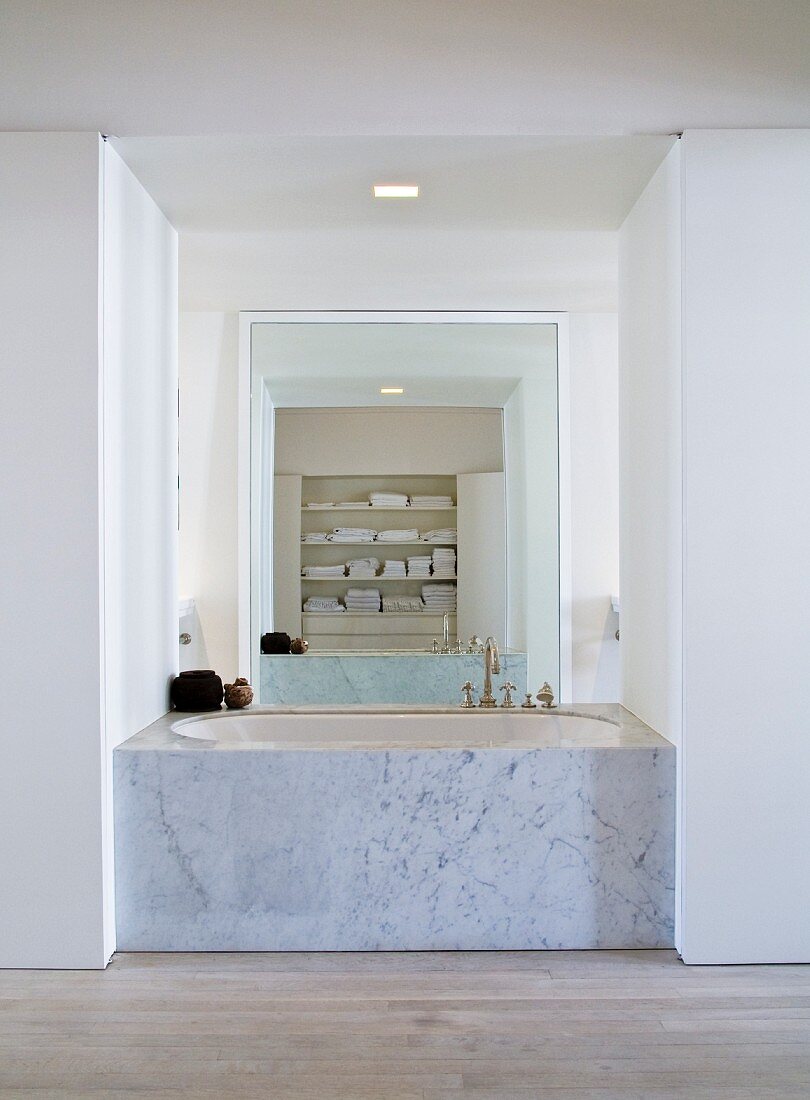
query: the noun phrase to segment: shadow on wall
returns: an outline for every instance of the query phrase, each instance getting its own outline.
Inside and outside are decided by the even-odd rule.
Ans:
[[[620,672],[620,645],[615,636],[619,626],[619,615],[612,610],[610,596],[585,600],[575,600],[573,608],[574,630],[573,663],[574,672],[573,697],[575,702],[615,702]]]
[[[231,682],[238,672],[237,483],[238,349],[238,315],[219,313],[182,313],[180,325],[180,593],[195,600],[197,635],[201,647],[195,667],[211,667]]]

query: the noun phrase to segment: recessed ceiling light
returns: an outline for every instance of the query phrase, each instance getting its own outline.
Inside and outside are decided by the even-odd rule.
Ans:
[[[384,387],[380,389],[380,395],[400,395],[404,393],[404,389],[400,387]]]
[[[373,192],[375,198],[416,198],[419,194],[419,189],[418,185],[407,185],[399,184],[397,185],[374,185]]]

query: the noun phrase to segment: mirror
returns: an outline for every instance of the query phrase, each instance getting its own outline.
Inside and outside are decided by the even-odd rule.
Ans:
[[[542,314],[243,314],[243,345],[250,359],[250,579],[249,642],[253,680],[260,685],[260,701],[338,702],[329,686],[316,687],[314,657],[341,657],[341,674],[363,682],[386,658],[387,675],[404,675],[414,657],[430,654],[445,659],[428,670],[446,669],[457,694],[459,670],[484,668],[479,646],[471,639],[497,637],[510,680],[542,677],[559,685],[561,640],[558,404],[561,318]],[[261,651],[279,648],[275,633],[308,640],[307,662]],[[385,695],[361,701],[406,701],[391,685],[366,691]],[[279,679],[304,678],[303,697],[285,694]],[[424,663],[409,674],[425,681]]]

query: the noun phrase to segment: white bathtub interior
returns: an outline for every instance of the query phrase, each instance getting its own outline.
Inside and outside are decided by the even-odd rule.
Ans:
[[[183,719],[171,725],[173,732],[184,738],[206,743],[233,746],[266,746],[271,748],[322,749],[360,748],[364,749],[522,748],[564,747],[587,744],[597,747],[620,747],[626,740],[617,722],[609,718],[544,712],[539,708],[527,711],[516,707],[514,711],[484,710],[464,711],[460,709],[423,712],[408,710],[327,711],[288,713],[275,713],[260,710],[238,715],[224,714]]]

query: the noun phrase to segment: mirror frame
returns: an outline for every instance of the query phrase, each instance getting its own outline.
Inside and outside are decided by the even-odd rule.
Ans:
[[[251,577],[254,552],[251,519],[253,492],[251,484],[252,450],[252,327],[259,324],[393,324],[548,324],[557,326],[558,529],[559,591],[559,682],[558,699],[563,703],[571,703],[573,686],[572,652],[571,468],[570,379],[569,326],[567,313],[539,311],[324,311],[244,311],[239,314],[237,501],[238,577],[238,652],[240,675],[249,670],[252,683],[257,684],[259,672],[251,643],[251,624],[253,616]]]

